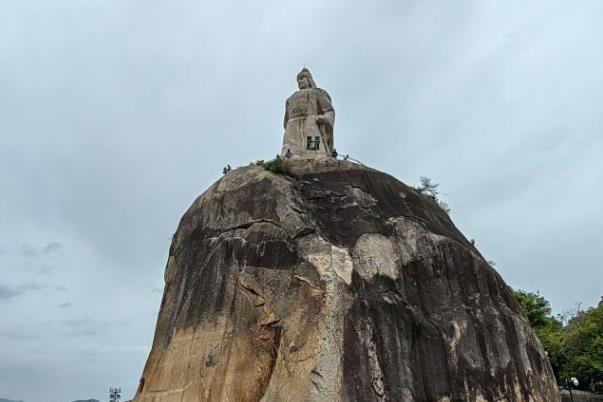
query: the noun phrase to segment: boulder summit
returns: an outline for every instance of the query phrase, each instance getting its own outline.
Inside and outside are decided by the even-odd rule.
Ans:
[[[230,171],[194,201],[182,218],[171,244],[165,275],[165,287],[153,343],[135,398],[136,402],[259,401],[501,401],[559,402],[555,379],[543,349],[507,285],[437,203],[389,175],[356,163],[336,159],[331,152],[333,118],[325,131],[311,124],[312,136],[306,145],[303,124],[285,132],[287,174],[277,174],[255,164]],[[302,75],[300,91],[314,89]],[[295,106],[295,116],[304,115],[303,106]],[[307,99],[320,98],[323,92],[309,93]]]

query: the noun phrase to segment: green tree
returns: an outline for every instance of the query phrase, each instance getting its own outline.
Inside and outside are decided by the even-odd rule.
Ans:
[[[559,383],[570,377],[576,377],[580,384],[579,388],[603,391],[603,300],[598,306],[585,310],[578,309],[561,320],[552,316],[550,303],[538,293],[515,290],[514,295],[524,311],[535,333],[540,340],[547,354],[556,377]]]
[[[532,328],[536,328],[546,326],[550,321],[555,319],[551,315],[551,310],[550,303],[542,296],[538,292],[534,293],[521,290],[515,290],[514,295],[526,314]]]
[[[567,361],[563,366],[561,372],[561,378],[576,376],[584,387],[591,386],[599,387],[600,392],[603,381],[603,301],[596,306],[588,309],[571,320],[568,325],[564,328],[563,335],[563,351]]]
[[[554,373],[558,381],[561,379],[561,373],[565,363],[565,357],[563,351],[563,327],[561,321],[552,316],[550,302],[538,293],[528,292],[521,290],[514,290],[514,295],[517,300],[526,314],[528,318],[530,325],[541,342],[547,354]]]

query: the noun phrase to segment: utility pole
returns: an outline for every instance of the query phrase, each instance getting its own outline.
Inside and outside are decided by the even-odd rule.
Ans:
[[[110,388],[109,393],[109,402],[119,402],[121,398],[121,394],[122,392],[121,388]]]

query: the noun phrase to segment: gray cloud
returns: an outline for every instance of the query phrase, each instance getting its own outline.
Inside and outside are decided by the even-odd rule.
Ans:
[[[43,289],[45,286],[33,283],[25,283],[18,286],[11,286],[0,284],[0,302],[4,300],[8,300],[24,294],[31,291],[37,291]]]
[[[158,286],[152,283],[152,282],[148,282],[141,286],[140,285],[140,289],[147,290],[154,293],[163,293],[163,286]]]
[[[47,255],[59,252],[62,247],[60,243],[53,241],[43,246],[23,245],[21,248],[21,255],[26,258],[46,256]]]
[[[44,266],[41,266],[37,269],[36,274],[43,275],[47,275],[52,274],[55,269],[56,268],[46,265],[42,265]]]
[[[39,335],[33,335],[13,330],[7,329],[3,329],[1,330],[0,331],[0,337],[5,338],[16,340],[25,341],[30,341],[37,340],[39,339]]]
[[[94,336],[102,333],[102,324],[95,320],[86,318],[84,319],[75,319],[63,320],[60,325],[65,328],[63,335],[70,337]]]
[[[62,309],[65,308],[71,307],[72,305],[72,303],[70,302],[64,302],[60,304],[59,305],[58,307]]]
[[[0,300],[4,299],[8,299],[19,295],[23,293],[23,290],[19,289],[20,288],[15,288],[0,284]]]

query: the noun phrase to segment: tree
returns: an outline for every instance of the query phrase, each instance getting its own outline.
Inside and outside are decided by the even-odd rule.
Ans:
[[[538,293],[527,292],[522,290],[514,290],[514,295],[524,311],[535,333],[540,340],[546,352],[558,382],[562,384],[566,378],[576,377],[580,382],[579,388],[603,391],[603,300],[598,306],[585,310],[577,310],[563,316],[559,319],[552,316],[550,303]]]
[[[521,290],[516,290],[513,292],[515,297],[525,312],[532,328],[540,327],[546,325],[552,317],[550,303],[544,298],[538,292],[534,293]]]
[[[562,367],[561,374],[562,378],[574,376],[578,378],[584,387],[598,388],[599,392],[603,390],[603,301],[596,307],[590,308],[572,319],[565,328],[563,336],[564,340],[563,351],[567,360],[566,364]]]
[[[550,303],[542,296],[538,292],[534,293],[521,290],[514,290],[514,295],[524,311],[529,321],[530,325],[541,342],[544,348],[547,353],[557,381],[561,380],[560,373],[565,361],[565,357],[562,350],[563,341],[562,332],[562,322],[552,316]]]
[[[451,210],[447,203],[439,199],[438,196],[440,194],[438,189],[439,183],[433,183],[429,177],[421,176],[419,179],[421,185],[414,187],[417,192],[426,196],[430,199],[443,210],[447,213],[450,213]]]
[[[420,193],[426,195],[433,199],[437,200],[437,196],[439,195],[439,190],[436,190],[440,183],[433,183],[429,177],[421,176],[419,179],[420,185],[414,188]]]

